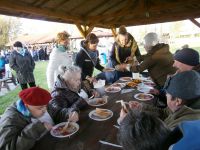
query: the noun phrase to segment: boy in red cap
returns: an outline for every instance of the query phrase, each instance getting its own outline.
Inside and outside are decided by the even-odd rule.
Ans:
[[[38,119],[41,117],[45,114],[46,110],[46,106],[50,100],[51,98],[50,93],[47,91],[41,88],[37,87],[33,87],[24,90],[19,93],[20,100],[19,100],[7,108],[7,109],[1,117],[0,120],[0,149],[6,149],[13,150],[17,149],[22,150],[28,150],[32,148],[34,146],[35,142],[39,140],[45,133],[53,127],[50,124],[45,122],[42,122]]]

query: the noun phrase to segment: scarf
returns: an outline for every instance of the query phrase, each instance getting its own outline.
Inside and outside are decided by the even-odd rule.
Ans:
[[[69,50],[69,49],[68,45],[67,47],[64,45],[59,45],[57,44],[56,46],[57,50],[61,52],[65,52]]]
[[[21,99],[16,102],[17,108],[18,111],[22,113],[25,117],[30,117],[31,115],[30,111],[26,108],[22,100]]]
[[[22,49],[16,51],[20,54],[20,55],[25,56],[25,49],[21,48]]]
[[[95,51],[87,50],[88,53],[94,65],[95,66],[96,66],[98,57],[97,51]]]

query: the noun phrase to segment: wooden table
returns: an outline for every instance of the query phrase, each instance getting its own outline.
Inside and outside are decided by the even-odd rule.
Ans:
[[[101,108],[109,109],[113,111],[113,117],[108,120],[104,121],[97,121],[90,119],[88,115],[90,111],[91,111],[96,108],[95,107],[89,106],[84,111],[83,109],[80,113],[80,119],[79,123],[80,127],[79,131],[74,135],[73,135],[69,138],[61,139],[52,137],[49,133],[42,139],[38,142],[34,148],[34,150],[45,150],[43,149],[50,150],[103,150],[112,150],[123,149],[99,143],[99,140],[102,140],[116,144],[120,144],[117,141],[117,135],[118,129],[113,126],[117,124],[117,118],[119,117],[119,113],[121,108],[120,104],[115,103],[116,100],[121,100],[122,98],[125,102],[126,101],[134,100],[134,94],[139,93],[137,92],[139,91],[135,90],[133,91],[125,94],[121,94],[121,92],[109,94],[105,94],[109,96],[108,101],[109,102],[105,105],[100,107]]]

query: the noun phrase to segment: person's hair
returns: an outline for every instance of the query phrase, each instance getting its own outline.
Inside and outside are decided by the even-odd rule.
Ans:
[[[86,36],[85,44],[92,43],[90,44],[95,44],[99,42],[99,40],[97,36],[93,33],[91,33]]]
[[[60,65],[58,69],[60,76],[66,80],[70,79],[71,78],[73,74],[77,73],[81,73],[81,71],[80,67],[72,65],[70,66],[66,66]]]
[[[128,33],[125,26],[123,25],[119,27],[119,29],[118,34],[125,35],[129,34]]]
[[[145,111],[139,112],[141,111],[137,111],[131,110],[123,120],[121,123],[119,133],[119,141],[122,146],[124,150],[163,150],[168,149],[168,145],[166,145],[166,140],[169,136],[171,132],[169,128],[165,125],[163,121],[162,121],[156,116],[150,112]]]
[[[56,43],[61,43],[59,42],[67,39],[68,39],[70,35],[68,35],[70,34],[65,31],[61,32],[60,31],[57,35],[56,39]]]

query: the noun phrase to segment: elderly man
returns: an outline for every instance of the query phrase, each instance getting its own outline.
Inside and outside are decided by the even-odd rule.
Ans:
[[[143,56],[142,56],[143,61],[139,64],[138,65],[134,64],[132,65],[122,64],[123,67],[120,67],[126,70],[134,72],[142,72],[147,69],[150,75],[150,76],[156,84],[159,90],[160,89],[163,87],[168,75],[170,74],[174,74],[176,71],[176,70],[173,66],[173,56],[169,50],[169,45],[163,43],[159,43],[158,36],[156,33],[148,33],[144,38],[145,43],[144,46],[147,52],[147,55]]]

